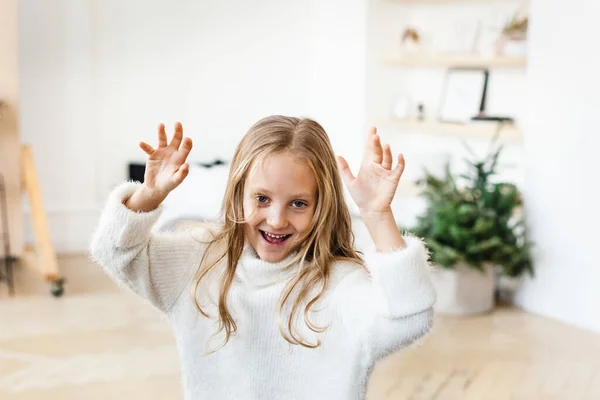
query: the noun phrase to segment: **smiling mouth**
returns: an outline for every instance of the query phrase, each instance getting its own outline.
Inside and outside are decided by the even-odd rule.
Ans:
[[[290,237],[292,236],[291,234],[283,235],[274,235],[261,230],[260,231],[262,236],[268,243],[275,244],[280,244],[284,242]]]

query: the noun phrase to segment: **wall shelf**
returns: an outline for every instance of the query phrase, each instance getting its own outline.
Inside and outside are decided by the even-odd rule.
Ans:
[[[452,67],[475,68],[525,68],[527,63],[526,57],[485,57],[476,55],[460,54],[440,54],[436,55],[418,54],[413,55],[389,56],[384,58],[384,62],[394,66],[410,68],[419,67]]]
[[[389,118],[379,120],[379,126],[395,128],[405,133],[420,133],[437,134],[445,136],[450,136],[466,138],[471,138],[488,140],[492,138],[500,126],[498,123],[486,122],[475,122],[467,124],[462,124],[448,123],[431,120],[420,121],[416,120],[397,120]],[[501,128],[500,133],[499,140],[503,141],[522,142],[523,138],[522,131],[516,126],[507,124]]]

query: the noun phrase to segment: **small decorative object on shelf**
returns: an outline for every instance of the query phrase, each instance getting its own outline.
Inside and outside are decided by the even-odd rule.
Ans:
[[[391,113],[393,118],[400,119],[404,119],[409,118],[411,109],[411,101],[409,96],[405,94],[400,93],[395,96],[393,100]]]
[[[418,32],[415,28],[407,27],[403,32],[401,38],[401,48],[403,53],[415,53],[419,51],[421,46],[421,38]]]
[[[424,105],[423,103],[419,103],[417,109],[417,120],[422,121],[423,121],[425,117],[424,114]]]
[[[529,21],[528,16],[520,16],[518,12],[510,20],[506,22],[502,30],[501,35],[495,43],[495,49],[497,54],[501,56],[524,57],[527,55],[527,37]]]
[[[505,37],[518,40],[523,40],[527,39],[527,35],[528,25],[529,21],[527,16],[519,17],[515,14],[505,25],[502,32]]]

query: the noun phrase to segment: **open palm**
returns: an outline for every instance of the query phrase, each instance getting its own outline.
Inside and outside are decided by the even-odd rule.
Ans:
[[[177,187],[184,180],[188,173],[189,169],[189,165],[186,160],[192,148],[192,142],[190,138],[183,138],[183,128],[180,122],[175,124],[175,131],[172,140],[168,143],[164,124],[160,124],[158,128],[158,146],[156,149],[144,142],[140,142],[139,146],[148,156],[144,178],[144,184],[149,188],[165,195]]]
[[[357,176],[355,178],[350,170],[347,162],[341,155],[336,158],[343,179],[354,201],[363,213],[376,213],[389,211],[391,203],[397,189],[405,164],[403,155],[399,153],[397,166],[393,168],[393,159],[390,147],[386,144],[382,146],[377,130],[373,127],[369,131],[363,160]]]

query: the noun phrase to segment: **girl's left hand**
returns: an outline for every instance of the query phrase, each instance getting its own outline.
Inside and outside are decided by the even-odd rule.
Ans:
[[[391,203],[397,189],[405,164],[403,155],[399,153],[397,166],[392,169],[393,159],[390,146],[386,144],[382,146],[376,128],[372,127],[369,131],[364,157],[358,174],[355,178],[349,168],[347,161],[341,156],[336,157],[342,177],[353,199],[363,215],[382,213],[391,211]]]

